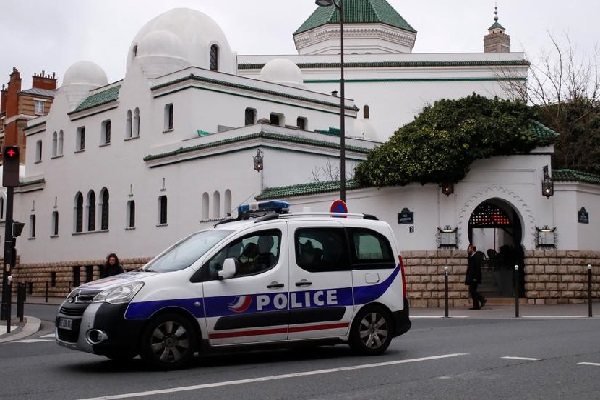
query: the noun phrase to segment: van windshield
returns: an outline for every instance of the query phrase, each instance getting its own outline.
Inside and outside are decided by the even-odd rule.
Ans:
[[[152,272],[170,272],[184,269],[190,266],[216,244],[224,238],[231,234],[234,231],[224,230],[209,230],[196,233],[178,242],[158,257],[147,264],[142,270]]]

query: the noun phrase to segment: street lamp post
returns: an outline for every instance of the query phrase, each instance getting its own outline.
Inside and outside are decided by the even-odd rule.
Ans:
[[[345,106],[344,73],[344,46],[343,42],[344,20],[344,1],[340,0],[336,1],[332,0],[316,0],[315,3],[321,7],[328,7],[333,5],[338,9],[340,17],[340,108],[339,112],[340,116],[340,199],[345,202],[346,200],[346,177],[345,142]]]

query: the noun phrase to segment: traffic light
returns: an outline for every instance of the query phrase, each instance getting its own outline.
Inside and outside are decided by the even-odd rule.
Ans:
[[[5,146],[3,150],[3,187],[14,187],[19,185],[20,150],[18,146]]]

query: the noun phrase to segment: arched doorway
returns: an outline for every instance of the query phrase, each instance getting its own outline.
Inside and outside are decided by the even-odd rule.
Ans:
[[[522,240],[523,232],[521,220],[519,213],[511,204],[501,199],[493,198],[482,202],[475,208],[470,217],[468,225],[468,232],[469,242],[474,244],[478,250],[484,252],[486,261],[482,273],[482,280],[481,291],[492,297],[508,297],[514,295],[514,278],[518,279],[518,289],[520,297],[524,295],[523,254]],[[515,275],[514,266],[519,265],[518,275]]]

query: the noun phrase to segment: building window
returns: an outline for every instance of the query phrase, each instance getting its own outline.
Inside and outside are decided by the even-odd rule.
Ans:
[[[55,131],[52,136],[52,157],[56,157],[57,153],[57,144],[58,140],[57,137],[57,132]]]
[[[33,215],[30,215],[30,233],[29,237],[31,238],[35,238],[36,234],[36,226],[35,228],[36,219],[35,214],[31,214]]]
[[[205,192],[202,196],[202,220],[208,220],[209,218],[209,194]]]
[[[256,123],[257,113],[256,109],[250,108],[246,108],[245,113],[245,125],[251,125]]]
[[[173,120],[173,105],[174,104],[170,103],[165,105],[164,118],[164,130],[165,132],[173,130],[174,123]]]
[[[213,210],[212,219],[216,219],[220,218],[220,193],[216,190],[213,194]]]
[[[51,235],[54,236],[58,236],[59,234],[59,215],[58,211],[53,211],[52,214],[52,221],[51,230],[52,228]]]
[[[135,137],[139,137],[140,133],[140,112],[139,108],[135,108],[134,112],[133,129],[133,136]]]
[[[83,126],[77,128],[76,141],[76,151],[84,151],[85,149],[85,126]]]
[[[35,108],[35,114],[38,115],[44,115],[45,113],[45,102],[42,100],[35,100],[34,106]]]
[[[210,70],[213,71],[218,71],[219,67],[219,49],[218,45],[214,44],[210,47]]]
[[[41,162],[42,160],[42,141],[40,140],[39,139],[36,143],[35,162]]]
[[[74,231],[77,233],[81,233],[83,230],[83,198],[82,193],[78,192],[75,197],[75,227]]]
[[[4,197],[0,197],[0,219],[3,220],[5,219],[5,201]]]
[[[279,126],[283,126],[284,124],[284,118],[282,114],[272,113],[270,115],[270,124]]]
[[[109,193],[107,189],[103,188],[100,193],[100,202],[101,200],[100,208],[101,212],[100,217],[100,230],[109,230]]]
[[[61,156],[63,155],[64,141],[64,134],[63,130],[61,130],[59,131],[58,140],[57,156]]]
[[[135,201],[131,200],[127,202],[127,228],[134,228],[135,226]]]
[[[365,105],[363,111],[363,115],[364,119],[369,119],[370,115],[370,109],[369,105]]]
[[[95,201],[95,194],[93,190],[88,191],[87,200],[87,212],[88,210],[87,218],[87,230],[90,231],[95,231],[95,217],[96,213],[95,212],[96,208]]]
[[[101,144],[103,145],[107,145],[111,143],[111,120],[106,120],[102,122],[101,129]]]
[[[226,217],[227,216],[231,215],[232,209],[232,201],[231,190],[227,189],[225,192],[224,205],[224,212],[226,213]]]
[[[296,124],[298,128],[302,130],[306,130],[307,128],[307,118],[303,117],[299,117],[297,118],[297,122]]]
[[[133,127],[133,122],[132,111],[130,110],[127,111],[126,131],[126,138],[130,138],[132,137]]]
[[[158,200],[159,210],[159,225],[166,225],[167,223],[167,196],[162,195],[164,196],[159,196]]]
[[[88,265],[85,267],[86,273],[86,281],[88,282],[93,281],[93,277],[94,267],[93,265]]]

